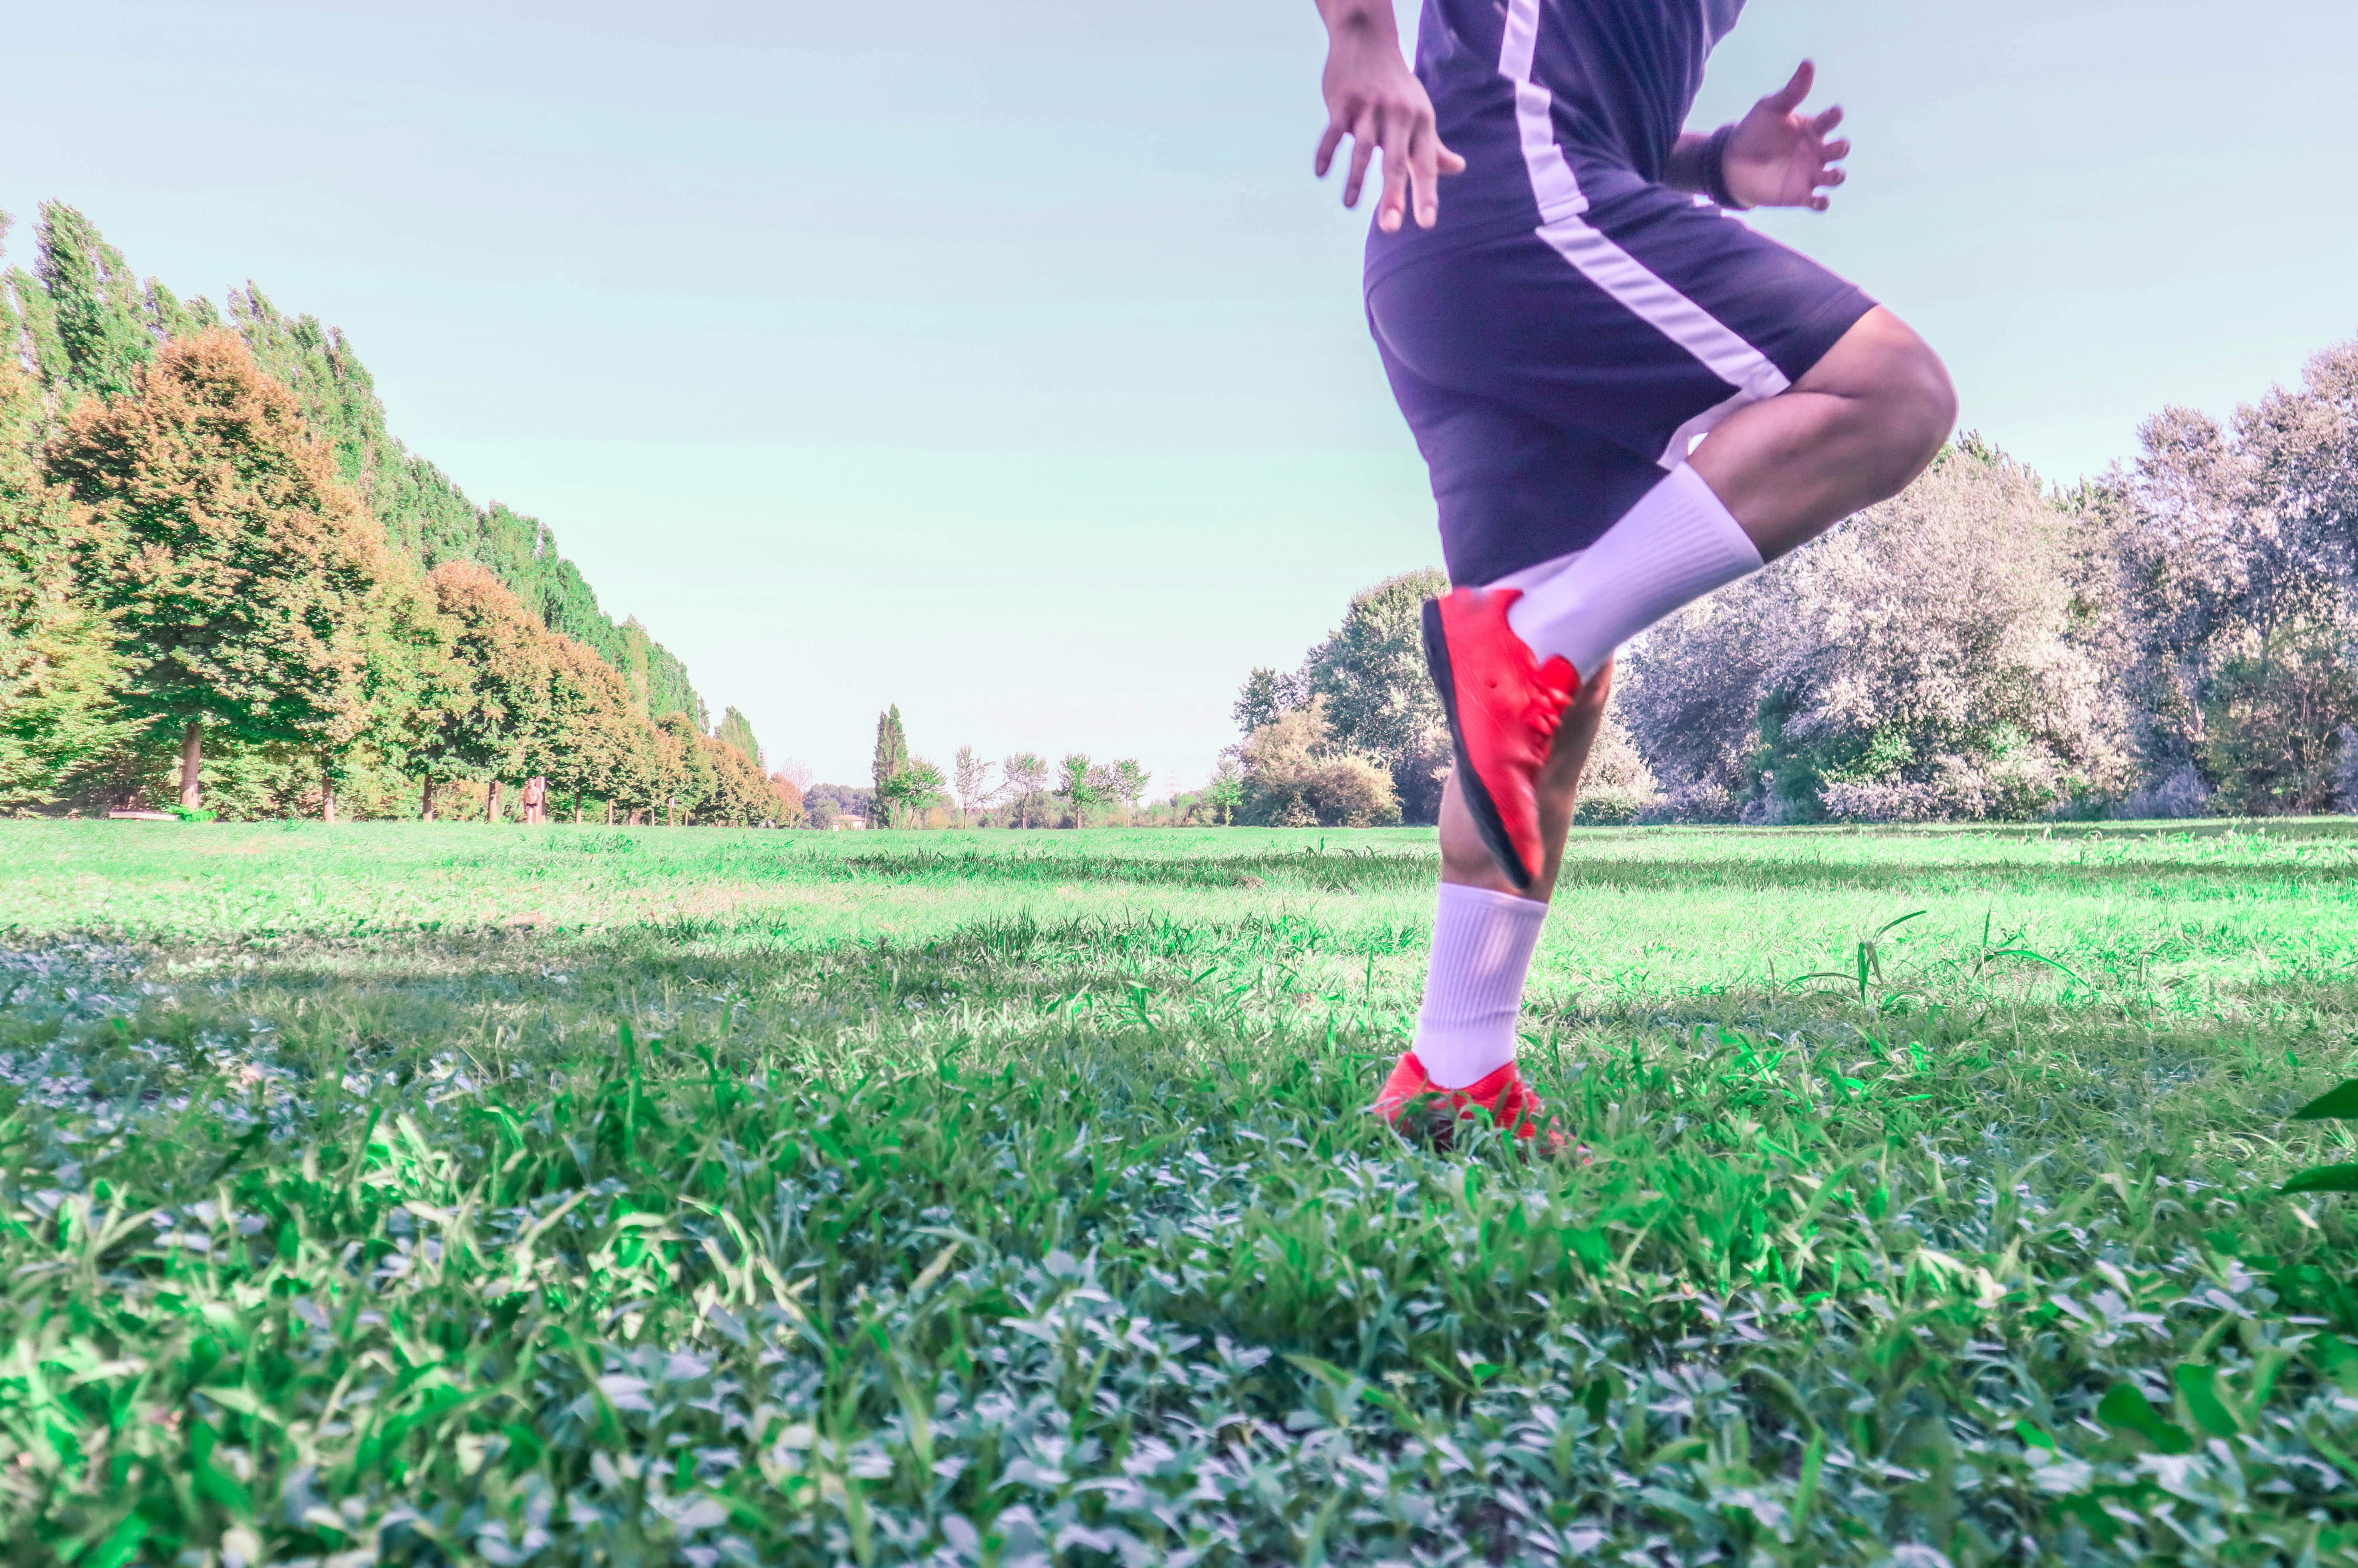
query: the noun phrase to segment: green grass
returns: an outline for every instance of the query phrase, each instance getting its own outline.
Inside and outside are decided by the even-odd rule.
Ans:
[[[2348,1198],[2273,1194],[2293,1170],[2350,1154],[2347,1131],[2283,1118],[2358,1065],[2358,823],[2324,822],[1985,833],[1584,829],[1534,973],[1524,1060],[1593,1159],[1530,1162],[1479,1135],[1448,1156],[1401,1146],[1362,1109],[1412,1021],[1431,914],[1432,836],[1419,831],[807,835],[652,830],[27,823],[0,829],[0,1260],[11,1316],[0,1351],[0,1562],[727,1563],[1686,1562],[2318,1562],[2358,1558],[2358,1308]]]

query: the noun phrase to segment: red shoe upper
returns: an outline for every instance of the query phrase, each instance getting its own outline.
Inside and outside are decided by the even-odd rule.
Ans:
[[[1560,1152],[1567,1141],[1544,1104],[1521,1079],[1516,1064],[1509,1062],[1473,1084],[1454,1090],[1434,1085],[1412,1050],[1401,1057],[1375,1100],[1374,1110],[1400,1129],[1403,1113],[1419,1099],[1430,1096],[1433,1118],[1424,1130],[1437,1145],[1447,1147],[1454,1121],[1486,1110],[1498,1127],[1510,1129],[1517,1140],[1537,1140],[1540,1148],[1551,1154]]]
[[[1437,601],[1455,687],[1453,705],[1467,763],[1478,779],[1492,811],[1521,863],[1503,867],[1519,887],[1528,887],[1544,865],[1545,853],[1539,825],[1536,778],[1548,758],[1558,726],[1578,687],[1578,676],[1567,660],[1556,655],[1542,663],[1509,625],[1507,611],[1522,590],[1459,588]]]

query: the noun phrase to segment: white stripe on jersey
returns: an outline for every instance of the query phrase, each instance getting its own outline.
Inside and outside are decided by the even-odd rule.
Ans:
[[[1498,70],[1512,87],[1520,146],[1541,220],[1536,234],[1608,295],[1684,348],[1736,390],[1734,395],[1681,426],[1658,460],[1666,470],[1682,464],[1693,443],[1735,409],[1785,391],[1790,383],[1759,351],[1584,220],[1588,201],[1555,138],[1550,91],[1532,81],[1541,0],[1509,0]]]

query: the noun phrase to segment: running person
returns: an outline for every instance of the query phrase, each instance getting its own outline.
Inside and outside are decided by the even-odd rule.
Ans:
[[[1520,992],[1558,872],[1579,775],[1602,716],[1616,648],[1668,613],[1802,544],[1845,515],[1898,492],[1928,464],[1952,427],[1955,402],[1943,365],[1915,333],[1849,283],[1726,214],[1757,205],[1826,208],[1849,144],[1832,138],[1841,112],[1801,113],[1813,77],[1809,62],[1737,122],[1706,134],[1682,131],[1711,49],[1734,24],[1743,0],[1424,0],[1413,72],[1402,59],[1389,0],[1316,0],[1331,39],[1323,86],[1330,120],[1315,160],[1323,177],[1345,137],[1353,143],[1342,199],[1353,206],[1379,151],[1382,181],[1364,266],[1367,311],[1385,372],[1429,466],[1453,592],[1424,607],[1427,659],[1448,717],[1456,762],[1441,806],[1442,885],[1429,977],[1414,1041],[1379,1093],[1376,1108],[1397,1124],[1411,1105],[1437,1106],[1436,1133],[1478,1108],[1524,1136],[1561,1141],[1514,1065]]]

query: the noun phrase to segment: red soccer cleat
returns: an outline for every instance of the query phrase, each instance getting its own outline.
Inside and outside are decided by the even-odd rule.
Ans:
[[[1446,714],[1464,797],[1490,853],[1518,890],[1529,889],[1546,859],[1538,822],[1536,779],[1550,752],[1558,726],[1578,687],[1578,674],[1560,654],[1541,663],[1508,624],[1507,611],[1522,590],[1458,588],[1444,598],[1427,600],[1422,606],[1423,637],[1429,671]]]
[[[1449,1089],[1433,1085],[1413,1050],[1403,1054],[1376,1098],[1373,1109],[1404,1136],[1421,1136],[1443,1150],[1452,1145],[1455,1122],[1486,1111],[1495,1125],[1510,1130],[1517,1140],[1533,1141],[1541,1152],[1552,1155],[1563,1152],[1567,1141],[1543,1102],[1522,1082],[1516,1064],[1510,1062],[1464,1088]]]

